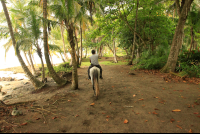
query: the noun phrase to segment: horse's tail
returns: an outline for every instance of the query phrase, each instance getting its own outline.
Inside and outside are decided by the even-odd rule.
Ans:
[[[99,92],[99,86],[98,81],[99,77],[98,74],[98,70],[96,69],[94,69],[93,76],[93,80],[92,78],[93,84],[93,86],[94,92],[97,98],[98,98]]]
[[[93,80],[96,79],[98,83],[98,70],[96,69],[94,69],[93,76]],[[94,84],[94,81],[93,82]]]

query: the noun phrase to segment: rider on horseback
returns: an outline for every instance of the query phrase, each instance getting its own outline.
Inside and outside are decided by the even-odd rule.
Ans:
[[[90,58],[90,62],[91,64],[88,69],[88,79],[91,79],[90,74],[90,69],[94,66],[98,67],[100,70],[100,78],[103,79],[102,76],[102,69],[98,62],[98,56],[99,55],[95,54],[95,50],[92,50],[92,56],[88,57]]]

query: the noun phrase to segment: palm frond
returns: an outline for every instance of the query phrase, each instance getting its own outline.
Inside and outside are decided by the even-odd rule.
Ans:
[[[10,39],[9,38],[8,42],[1,46],[5,49],[5,58],[6,60],[6,55],[10,48],[11,48],[12,44],[12,40]]]

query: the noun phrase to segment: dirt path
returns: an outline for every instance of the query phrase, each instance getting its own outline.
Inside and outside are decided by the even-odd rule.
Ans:
[[[199,85],[183,83],[165,82],[160,75],[149,74],[139,71],[134,72],[137,75],[130,75],[128,74],[130,66],[119,65],[115,66],[102,66],[104,79],[100,81],[100,95],[97,101],[93,96],[93,92],[91,82],[85,78],[87,78],[87,67],[78,69],[79,79],[79,90],[71,91],[69,85],[56,91],[58,93],[49,99],[37,101],[33,103],[29,103],[18,105],[18,109],[22,111],[23,115],[14,117],[8,116],[0,116],[0,125],[1,129],[4,128],[3,132],[40,132],[45,133],[49,132],[86,133],[84,132],[93,133],[142,133],[185,133],[189,132],[200,133],[200,89]],[[176,109],[181,110],[180,112],[171,112]],[[123,122],[128,119],[128,124]],[[89,105],[94,102],[93,106]],[[43,94],[47,93],[44,90]]]

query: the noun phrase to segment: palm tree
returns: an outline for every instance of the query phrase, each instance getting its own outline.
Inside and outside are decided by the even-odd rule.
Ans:
[[[65,46],[64,33],[64,27],[63,23],[65,22],[61,21],[60,27],[62,40],[63,44],[63,48],[64,52],[65,60],[69,60],[68,59],[66,52]]]
[[[83,31],[85,31],[88,26],[89,28],[89,22],[90,18],[87,14],[86,11],[87,13],[87,3],[80,0],[79,2],[78,0],[79,5],[81,5],[80,11],[78,13],[75,19],[75,23],[79,28],[80,32],[79,30],[80,36],[80,45],[81,43],[80,48],[80,52],[81,52],[80,56],[79,65],[81,65],[82,57],[82,53],[83,45],[82,47],[83,42],[82,44],[83,36]]]
[[[41,49],[39,45],[39,40],[42,33],[40,30],[41,26],[41,22],[39,18],[38,18],[36,14],[38,12],[33,8],[35,7],[31,7],[31,5],[27,13],[27,23],[28,27],[27,28],[29,31],[29,37],[31,38],[33,46],[35,46],[36,50],[37,53],[41,61],[42,69],[42,80],[46,79],[45,78],[44,64],[43,61]]]
[[[75,57],[75,49],[74,32],[74,19],[77,14],[79,11],[81,6],[75,1],[73,0],[66,0],[68,1],[62,0],[57,0],[57,1],[53,3],[55,4],[50,7],[54,13],[56,18],[60,19],[58,20],[63,20],[68,34],[68,42],[69,42],[71,47],[71,51],[72,65],[72,82],[71,89],[76,90],[74,89],[78,89],[78,82],[77,67],[77,63]]]
[[[47,16],[47,0],[43,0],[43,19],[44,17],[43,24],[43,32],[44,48],[44,53],[47,66],[50,73],[50,74],[56,83],[61,86],[66,84],[66,81],[65,80],[60,78],[53,68],[52,64],[51,63],[49,57],[48,46],[48,42],[47,27],[47,22],[46,24]]]
[[[10,34],[12,41],[14,49],[15,47],[16,53],[16,54],[21,65],[24,71],[32,83],[34,85],[35,89],[39,89],[43,87],[45,84],[36,79],[31,73],[25,64],[21,56],[18,48],[20,43],[21,42],[16,43],[13,30],[11,21],[10,20],[9,14],[4,0],[1,0],[2,5],[4,12],[4,13],[6,17],[7,22]]]

